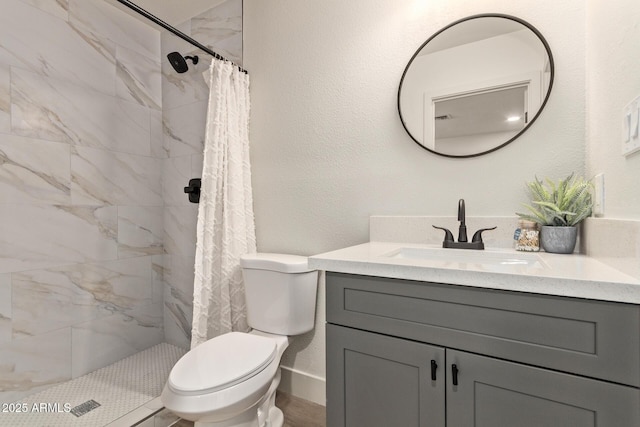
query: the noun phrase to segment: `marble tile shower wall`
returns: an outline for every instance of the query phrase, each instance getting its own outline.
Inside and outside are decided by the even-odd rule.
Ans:
[[[2,0],[0,27],[0,401],[7,402],[86,373],[163,341],[163,207],[162,172],[166,153],[162,145],[162,101],[160,55],[160,33],[101,0]]]
[[[164,319],[165,341],[186,348],[190,346],[191,325],[193,302],[193,269],[196,241],[197,205],[190,204],[183,192],[183,188],[191,177],[201,177],[206,116],[209,89],[202,75],[209,65],[211,57],[169,33],[163,32],[161,36],[162,46],[162,81],[164,152],[163,178],[164,218],[164,256],[165,302]],[[242,64],[242,0],[228,0],[176,27],[221,55],[238,64]],[[178,51],[184,55],[199,55],[200,60],[195,68],[189,61],[189,72],[182,74],[176,73],[165,58],[171,51]]]

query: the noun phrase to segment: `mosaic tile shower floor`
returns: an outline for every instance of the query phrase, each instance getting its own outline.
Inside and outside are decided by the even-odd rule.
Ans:
[[[121,360],[111,365],[27,397],[18,402],[26,412],[16,413],[17,407],[7,407],[5,412],[0,413],[0,426],[23,427],[71,427],[75,426],[88,427],[92,426],[99,427],[107,426],[114,427],[130,426],[158,411],[162,406],[158,398],[172,367],[186,351],[169,344],[163,343]],[[101,405],[79,417],[70,413],[71,409],[90,400],[97,401]]]

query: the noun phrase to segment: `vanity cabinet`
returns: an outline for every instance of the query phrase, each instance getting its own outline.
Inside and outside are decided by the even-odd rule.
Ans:
[[[507,427],[516,426],[598,426],[637,427],[640,423],[640,306],[432,283],[327,272],[327,422],[329,427],[392,426]]]

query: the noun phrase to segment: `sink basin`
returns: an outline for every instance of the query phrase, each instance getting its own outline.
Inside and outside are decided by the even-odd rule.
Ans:
[[[473,265],[494,271],[507,270],[511,268],[519,266],[533,268],[548,268],[542,260],[537,254],[529,253],[519,253],[508,251],[501,252],[497,251],[488,251],[457,249],[427,248],[402,247],[386,254],[385,257],[396,259],[403,259],[433,261],[447,264],[451,263]]]

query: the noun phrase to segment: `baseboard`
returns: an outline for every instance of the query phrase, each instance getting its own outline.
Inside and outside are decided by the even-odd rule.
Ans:
[[[316,376],[287,367],[281,367],[281,381],[278,389],[284,392],[292,395],[321,405],[326,407],[326,380]]]

